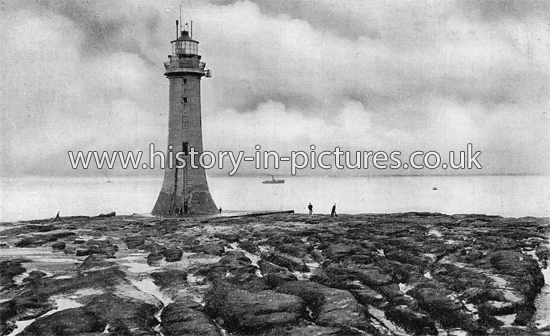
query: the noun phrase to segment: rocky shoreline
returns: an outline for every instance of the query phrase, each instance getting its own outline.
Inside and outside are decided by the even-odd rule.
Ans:
[[[541,311],[548,312],[550,292],[543,291],[550,252],[548,241],[550,230],[548,218],[507,218],[483,215],[446,215],[434,213],[414,213],[325,216],[283,213],[255,216],[162,219],[154,217],[109,215],[65,218],[61,221],[43,220],[0,224],[0,335],[205,335],[322,336],[331,335],[550,335],[549,319]]]

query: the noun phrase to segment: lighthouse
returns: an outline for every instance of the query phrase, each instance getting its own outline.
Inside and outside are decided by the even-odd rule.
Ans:
[[[180,31],[178,20],[176,23],[176,39],[172,41],[172,53],[168,56],[169,60],[163,64],[166,70],[165,75],[169,81],[169,103],[168,148],[165,157],[165,168],[163,184],[157,200],[152,212],[153,215],[164,216],[204,215],[217,213],[217,208],[210,194],[207,182],[205,170],[199,164],[199,156],[203,151],[201,116],[201,102],[200,83],[202,77],[211,78],[211,71],[206,69],[206,64],[200,61],[201,57],[198,53],[198,41],[192,39],[192,35],[185,29]],[[191,151],[198,153],[191,162]]]

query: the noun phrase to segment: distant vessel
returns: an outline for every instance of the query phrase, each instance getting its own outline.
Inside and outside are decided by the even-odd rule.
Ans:
[[[261,183],[266,184],[280,184],[285,182],[285,180],[279,180],[275,179],[273,175],[272,174],[272,179],[270,180],[264,181]]]
[[[433,190],[438,190],[438,188],[434,186],[432,189]]]

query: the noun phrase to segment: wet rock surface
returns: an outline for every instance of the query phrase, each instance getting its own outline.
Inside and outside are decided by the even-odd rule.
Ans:
[[[447,215],[432,213],[392,214],[341,215],[336,218],[321,215],[277,214],[258,216],[167,219],[135,216],[71,217],[56,222],[44,221],[2,223],[0,259],[0,335],[202,335],[207,336],[230,335],[296,336],[363,335],[549,335],[548,319],[541,318],[537,310],[545,280],[542,272],[547,265],[550,252],[548,246],[549,220],[541,218],[506,218],[482,215]]]
[[[162,323],[162,333],[166,336],[222,336],[221,330],[213,321],[209,316],[201,311],[202,306],[195,302],[187,299],[183,299],[170,304],[164,309],[161,315]]]
[[[269,290],[239,289],[239,286],[234,286],[223,284],[217,284],[215,289],[208,295],[206,305],[207,311],[212,316],[223,320],[223,326],[230,331],[234,331],[254,334],[266,329],[278,326],[294,325],[305,312],[305,305],[302,299],[297,296],[279,293]]]

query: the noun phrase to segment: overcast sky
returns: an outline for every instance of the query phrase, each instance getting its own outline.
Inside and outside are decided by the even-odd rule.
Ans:
[[[226,150],[254,152],[254,145],[287,154],[292,150],[307,150],[312,143],[319,151],[340,146],[343,150],[428,151],[464,150],[469,142],[480,152],[483,169],[473,173],[550,173],[550,5],[548,1],[467,0],[447,1],[397,1],[393,0],[353,1],[150,1],[4,0],[0,2],[1,153],[0,172],[2,176],[34,175],[53,176],[102,174],[94,170],[74,172],[70,167],[67,151],[110,150],[147,150],[150,142],[163,150],[167,144],[168,80],[162,75],[182,3],[184,21],[194,21],[194,38],[200,41],[199,52],[215,76],[202,80],[203,133],[205,148],[213,151]],[[124,174],[163,174],[139,170]],[[368,174],[389,173],[369,170]]]

